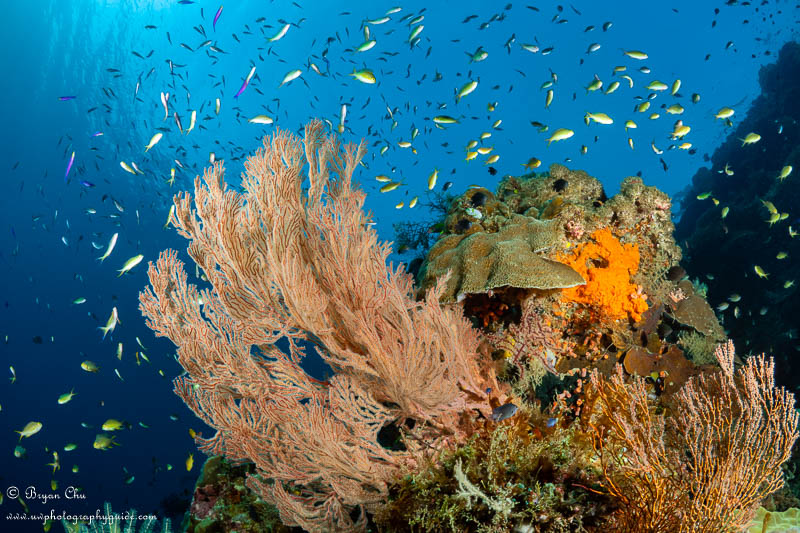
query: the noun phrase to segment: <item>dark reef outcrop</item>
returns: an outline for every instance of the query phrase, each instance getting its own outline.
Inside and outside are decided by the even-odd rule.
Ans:
[[[797,292],[800,285],[800,235],[793,237],[800,227],[800,83],[800,43],[788,43],[781,49],[777,62],[762,68],[759,74],[762,93],[753,103],[749,111],[711,158],[712,168],[701,168],[695,175],[682,204],[682,216],[676,227],[676,239],[684,251],[683,265],[692,277],[698,277],[708,285],[708,300],[718,311],[723,325],[743,354],[765,352],[775,356],[784,372],[779,373],[779,379],[788,385],[795,385],[798,380],[800,341],[800,299]],[[761,141],[744,147],[741,140],[751,132],[761,134]],[[787,176],[780,180],[781,170],[789,165],[795,169]],[[768,278],[757,274],[756,267],[766,272]],[[700,200],[708,191],[711,197]]]

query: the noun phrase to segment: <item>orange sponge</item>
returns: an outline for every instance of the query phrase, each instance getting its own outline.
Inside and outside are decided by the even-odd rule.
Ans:
[[[607,227],[596,231],[591,236],[591,241],[578,245],[573,252],[560,254],[557,260],[572,267],[586,280],[586,284],[572,288],[562,290],[563,297],[570,301],[586,304],[596,309],[601,316],[613,319],[622,319],[629,316],[636,322],[648,308],[645,297],[636,285],[631,283],[631,276],[637,272],[640,258],[637,244],[622,245]]]

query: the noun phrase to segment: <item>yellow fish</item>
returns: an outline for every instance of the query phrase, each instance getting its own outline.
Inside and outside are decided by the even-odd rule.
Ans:
[[[742,142],[742,146],[749,144],[753,144],[758,142],[761,138],[759,134],[752,132],[745,137],[746,138],[740,139]]]
[[[108,320],[106,326],[97,328],[102,330],[104,334],[103,337],[104,339],[109,331],[113,333],[117,324],[121,322],[118,317],[118,309],[114,306],[112,310]]]
[[[541,165],[541,161],[537,158],[536,157],[532,157],[528,160],[529,161],[521,166],[525,167],[527,170],[531,170],[537,168]]]
[[[114,431],[122,429],[124,426],[123,422],[115,419],[108,419],[102,424],[101,429],[104,431]]]
[[[629,50],[627,51],[623,51],[624,55],[625,55],[634,59],[640,60],[644,60],[648,58],[648,55],[644,52],[636,50]]]
[[[118,277],[119,277],[128,272],[140,263],[143,259],[143,255],[139,254],[127,260],[124,264],[122,268],[117,271],[119,272]]]
[[[145,152],[146,152],[154,146],[160,141],[163,136],[164,135],[160,132],[155,134],[154,134],[145,148]]]
[[[586,88],[587,93],[591,91],[596,91],[602,88],[603,84],[602,80],[595,76],[594,80],[589,84]]]
[[[620,82],[615,80],[610,84],[605,92],[605,94],[611,94],[617,90],[620,85]]]
[[[357,71],[354,69],[353,73],[349,74],[354,78],[359,81],[366,84],[376,84],[376,78],[374,74],[371,70],[367,69],[362,69]]]
[[[671,139],[678,139],[682,138],[690,132],[691,127],[686,125],[680,124],[676,124],[675,128],[671,134]]]
[[[722,107],[715,115],[715,119],[726,119],[734,115],[735,111],[733,109],[726,107]]]
[[[96,373],[99,371],[99,367],[96,364],[89,360],[86,360],[81,363],[81,368],[88,372]]]
[[[273,123],[273,119],[267,115],[259,114],[248,120],[249,123],[260,124],[268,125]]]
[[[132,167],[127,163],[121,160],[120,165],[125,171],[130,173],[134,175],[136,175],[136,173]]]
[[[187,134],[194,129],[196,122],[196,109],[191,112],[190,124],[189,128],[186,130],[185,134]]]
[[[302,70],[298,69],[294,69],[286,73],[279,86],[280,87],[296,79],[302,75]]]
[[[438,169],[436,169],[429,175],[428,180],[428,189],[432,191],[435,186],[437,181],[438,175]]]
[[[572,137],[574,134],[573,130],[562,128],[558,128],[547,141],[548,141],[548,147],[552,142],[557,141],[565,140]]]
[[[438,115],[440,116],[435,116],[433,119],[434,123],[439,124],[455,124],[459,122],[457,119],[450,116],[444,115]]]
[[[668,89],[668,86],[664,83],[658,80],[655,80],[651,82],[645,87],[649,90],[658,91],[663,91]]]
[[[61,468],[59,458],[57,451],[52,451],[53,457],[53,462],[49,463],[47,463],[47,466],[52,466],[53,468],[53,474],[55,474],[56,470],[58,470]],[[55,481],[52,482],[55,483]]]
[[[456,100],[458,101],[462,98],[473,92],[477,88],[478,82],[473,79],[462,86],[458,92],[456,96]]]
[[[609,125],[613,123],[613,119],[604,113],[595,113],[587,112],[585,116],[586,120],[590,119],[595,122],[601,124],[605,125]]]
[[[23,429],[19,431],[14,431],[20,434],[20,442],[22,438],[27,438],[39,432],[42,428],[42,422],[32,421],[26,424]]]
[[[400,186],[401,182],[390,182],[380,188],[380,193],[384,193],[392,191],[396,189]]]
[[[97,434],[93,446],[94,449],[102,450],[106,450],[110,449],[114,445],[120,445],[113,439],[116,437],[110,437],[106,434]]]
[[[69,393],[65,393],[59,396],[57,402],[60,406],[61,405],[68,403],[73,398],[75,394],[74,391],[74,387]]]
[[[634,84],[633,80],[630,76],[626,75],[625,75],[620,76],[620,77],[627,80],[629,84],[629,88],[633,88]]]

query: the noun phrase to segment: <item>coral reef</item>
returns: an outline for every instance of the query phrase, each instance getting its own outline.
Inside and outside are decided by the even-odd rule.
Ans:
[[[519,388],[512,378],[512,386],[517,393],[542,380],[544,371],[565,373],[598,366],[608,372],[629,353],[628,368],[671,375],[659,392],[675,390],[692,374],[692,366],[679,346],[688,346],[697,363],[709,363],[715,345],[726,338],[711,308],[686,279],[678,264],[682,253],[672,238],[671,201],[664,193],[644,185],[639,177],[625,178],[619,194],[608,199],[599,181],[583,172],[552,164],[549,172],[518,177],[506,176],[495,193],[474,187],[452,201],[441,238],[431,249],[421,273],[423,291],[445,273],[451,273],[441,301],[459,301],[468,317],[491,337],[496,349],[504,349],[515,343],[515,324],[523,323],[527,307],[536,307],[548,317],[551,346],[569,345],[569,349],[551,350],[550,356],[520,357],[517,350],[506,350],[512,357],[495,356],[500,374],[532,382]],[[530,366],[535,359],[546,364]],[[529,368],[535,371],[533,376],[526,375]],[[655,311],[644,316],[649,307]]]
[[[422,469],[408,474],[392,487],[388,503],[376,516],[376,523],[388,532],[468,531],[481,532],[530,531],[600,531],[614,508],[613,500],[596,494],[591,487],[598,487],[601,479],[599,469],[590,467],[593,450],[591,441],[576,432],[575,428],[563,428],[536,408],[522,407],[513,418],[498,424],[488,421],[483,431],[477,433],[464,445],[452,451],[446,451]]]
[[[510,225],[548,233],[533,236],[540,248],[530,248],[538,266],[543,258],[577,272],[586,282],[573,287],[538,289],[535,281],[506,285],[471,283],[465,287],[479,289],[474,293],[457,284],[465,294],[456,294],[465,312],[485,333],[501,379],[509,382],[522,407],[553,403],[549,409],[566,428],[578,424],[602,454],[613,448],[614,436],[607,423],[614,417],[612,407],[598,420],[598,395],[611,375],[619,394],[638,403],[638,419],[630,419],[618,435],[649,434],[643,415],[656,416],[665,434],[674,435],[688,416],[671,414],[678,406],[689,411],[692,397],[701,405],[708,387],[716,394],[723,388],[705,375],[715,375],[718,349],[726,336],[704,294],[679,265],[682,253],[672,238],[669,197],[635,178],[626,178],[618,195],[607,199],[596,179],[554,164],[549,173],[504,179],[495,196],[478,189],[485,202],[477,207],[471,200],[474,189],[452,203],[444,235],[432,248],[423,272],[423,288],[434,274],[454,270],[454,279],[489,280],[473,254],[494,253],[494,249],[471,249],[470,243],[480,239],[504,241],[499,235]],[[648,507],[655,524],[661,520],[679,530],[682,512],[691,515],[689,503],[673,496],[670,508],[649,504],[640,492],[633,496],[622,490],[627,478],[618,476],[629,459],[622,444],[610,455],[620,462],[613,473],[606,463],[588,460],[586,469],[602,468],[601,492],[622,506],[608,517],[605,527],[622,531],[672,531],[671,526],[657,527],[637,522]],[[497,493],[485,494],[462,480],[456,487],[495,512],[508,513]],[[775,476],[787,459],[797,432],[791,429],[782,433],[783,447],[767,468]],[[675,454],[672,465],[659,475],[676,481],[687,477],[679,469],[698,470]],[[744,517],[724,513],[708,517],[706,531],[724,529]],[[753,505],[781,486],[773,481],[757,500],[744,501],[733,495],[729,499],[754,511]],[[748,491],[743,484],[750,473],[740,464],[733,490]],[[762,375],[762,391],[769,396],[772,385],[770,371]],[[671,435],[663,443],[665,453],[680,454]],[[782,416],[797,423],[788,410],[770,423],[778,424]],[[732,375],[733,350],[724,369]],[[471,216],[470,224],[453,224],[467,215]],[[723,408],[738,412],[740,404],[732,403]],[[775,424],[760,431],[781,433]],[[718,455],[708,460],[725,461],[731,459]],[[675,495],[689,492],[674,485]],[[485,213],[477,211],[484,205],[492,207]],[[628,408],[622,400],[614,409]],[[713,432],[696,429],[708,438]],[[656,491],[663,495],[664,480]],[[521,253],[520,262],[531,256]],[[460,255],[451,250],[464,247]],[[535,530],[549,531],[550,525]],[[794,401],[789,396],[784,407]]]
[[[582,284],[575,275],[549,256],[564,250],[568,244],[583,240],[595,230],[606,228],[625,239],[625,244],[635,243],[642,257],[640,279],[656,278],[655,271],[677,264],[682,254],[672,239],[673,226],[670,217],[671,202],[665,194],[652,187],[644,186],[639,177],[626,178],[619,194],[608,200],[599,181],[581,171],[572,171],[555,163],[547,174],[531,174],[520,178],[508,176],[499,184],[496,196],[486,189],[473,188],[451,202],[441,238],[431,249],[420,276],[422,289],[429,288],[445,271],[452,271],[442,302],[452,302],[460,295],[483,293],[505,285],[518,288],[557,289]]]
[[[280,522],[277,509],[265,502],[258,499],[254,493],[246,487],[246,477],[255,473],[253,464],[233,465],[222,456],[214,456],[207,459],[203,466],[201,474],[197,481],[191,505],[184,522],[183,532],[188,533],[223,533],[234,531],[241,533],[300,533],[302,529],[287,527]]]
[[[351,181],[365,146],[342,146],[316,120],[307,126],[304,140],[279,130],[247,164],[242,194],[227,189],[219,163],[196,180],[194,196],[177,195],[173,224],[190,242],[189,254],[203,271],[211,288],[201,291],[191,284],[175,251],[164,252],[148,271],[151,285],[139,298],[150,328],[178,345],[178,360],[187,372],[175,380],[175,391],[217,434],[196,440],[204,453],[224,455],[235,468],[220,459],[209,461],[195,492],[189,522],[194,531],[269,530],[273,504],[285,526],[298,526],[312,532],[421,531],[617,531],[651,533],[732,531],[748,524],[761,500],[783,486],[783,468],[798,434],[793,394],[774,384],[774,364],[763,356],[750,358],[735,372],[735,355],[705,298],[677,264],[682,253],[673,240],[669,197],[635,177],[624,179],[620,193],[608,199],[596,178],[554,164],[547,173],[505,178],[495,193],[476,187],[451,200],[441,235],[428,254],[419,291],[406,271],[385,265],[391,247],[379,242],[363,209],[364,195]],[[311,349],[336,373],[323,381],[308,376],[301,362]],[[705,363],[712,346],[720,368]],[[692,361],[678,343],[691,348]]]

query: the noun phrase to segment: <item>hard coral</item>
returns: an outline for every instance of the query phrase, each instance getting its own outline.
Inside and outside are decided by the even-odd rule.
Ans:
[[[645,298],[638,287],[631,283],[631,277],[638,271],[639,261],[638,245],[632,244],[623,245],[607,228],[594,231],[591,236],[591,241],[578,245],[572,253],[563,253],[558,256],[558,260],[570,266],[586,280],[585,285],[563,290],[562,295],[567,300],[588,305],[598,311],[601,317],[615,320],[629,317],[636,322],[648,308]]]
[[[424,290],[434,284],[436,280],[450,269],[452,274],[441,297],[442,303],[449,303],[469,294],[477,294],[501,287],[531,288],[545,290],[572,287],[585,282],[572,268],[546,258],[541,253],[554,246],[560,240],[560,228],[553,222],[513,214],[499,231],[491,233],[478,232],[467,235],[453,234],[444,236],[432,247],[427,260],[422,286]]]

